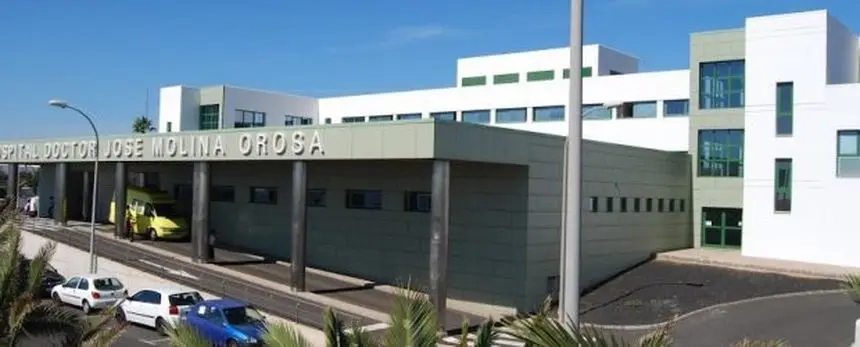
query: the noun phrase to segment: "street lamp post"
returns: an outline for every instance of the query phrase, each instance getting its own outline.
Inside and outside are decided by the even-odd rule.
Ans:
[[[95,251],[95,221],[98,191],[97,193],[99,169],[99,133],[90,116],[81,110],[69,104],[68,102],[60,100],[50,100],[49,105],[55,107],[72,110],[76,112],[86,119],[93,131],[95,137],[94,154],[93,162],[94,166],[91,193],[92,195],[90,211],[90,239],[89,252],[90,262],[89,270],[91,274],[97,273],[98,266],[97,263],[97,257]],[[65,213],[65,204],[64,203],[65,197],[61,197],[64,199],[60,204],[63,213]]]

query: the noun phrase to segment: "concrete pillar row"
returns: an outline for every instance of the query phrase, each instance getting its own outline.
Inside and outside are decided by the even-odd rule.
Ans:
[[[292,167],[292,179],[291,220],[292,246],[291,259],[291,280],[293,289],[299,291],[306,291],[306,285],[305,276],[306,272],[307,222],[307,205],[306,201],[307,187],[307,163],[304,161],[294,161]]]
[[[127,225],[125,220],[127,201],[127,167],[125,162],[117,162],[115,166],[114,187],[115,187],[114,194],[114,213],[115,229],[114,231],[115,237],[123,237],[129,231],[125,229]]]
[[[212,261],[214,257],[212,250],[213,243],[210,239],[210,229],[209,225],[210,215],[210,190],[211,180],[210,163],[203,161],[193,163],[192,206],[192,219],[191,223],[192,247],[192,261],[199,263],[207,263]]]
[[[436,309],[439,326],[446,326],[445,318],[447,309],[448,266],[449,251],[448,247],[449,239],[450,174],[450,162],[446,160],[437,160],[433,162],[431,197],[430,253],[429,264],[429,277],[430,298]]]
[[[66,207],[66,200],[68,167],[68,163],[57,163],[55,167],[55,191],[53,197],[53,201],[49,202],[49,206],[52,206],[53,210],[53,218],[56,223],[66,226],[68,221]]]
[[[6,193],[9,203],[11,203],[14,208],[16,203],[17,205],[19,190],[18,191],[19,168],[19,164],[8,164],[7,177],[7,189]]]

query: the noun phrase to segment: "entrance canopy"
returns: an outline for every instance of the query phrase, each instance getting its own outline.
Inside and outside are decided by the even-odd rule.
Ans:
[[[101,139],[98,147],[99,161],[113,162],[194,161],[280,160],[419,159],[441,159],[527,165],[534,138],[558,137],[560,147],[563,143],[563,137],[464,123],[421,120],[378,123],[314,125],[310,126],[250,128],[111,136]],[[80,138],[0,142],[0,164],[39,164],[63,162],[89,162],[95,160],[96,142],[92,137]]]

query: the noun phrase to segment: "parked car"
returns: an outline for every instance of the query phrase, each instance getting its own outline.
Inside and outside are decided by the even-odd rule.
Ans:
[[[105,309],[111,307],[128,295],[128,291],[117,277],[94,274],[73,277],[64,283],[59,285],[54,286],[51,292],[51,297],[55,302],[80,307],[86,315],[95,310]]]
[[[39,295],[46,298],[50,297],[52,290],[55,286],[66,282],[66,279],[54,268],[49,264],[47,264],[43,272],[40,287]],[[29,266],[31,261],[32,260],[22,256],[19,260],[20,269],[20,273],[25,274],[29,273]],[[21,282],[22,285],[26,285],[26,282]]]
[[[196,330],[213,344],[232,347],[243,346],[262,346],[261,339],[266,327],[266,318],[252,306],[241,302],[229,299],[205,300],[195,305],[184,317],[187,324]]]
[[[189,309],[196,304],[203,301],[201,294],[196,291],[180,288],[146,288],[138,291],[121,302],[116,312],[116,317],[118,321],[138,324],[154,328],[162,335],[166,335],[167,329],[172,328]]]

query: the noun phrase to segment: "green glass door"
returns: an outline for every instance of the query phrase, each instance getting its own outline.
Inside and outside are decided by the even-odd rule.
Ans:
[[[702,209],[702,217],[701,240],[702,246],[713,247],[740,248],[742,237],[742,209],[730,208],[710,208],[706,207]]]

